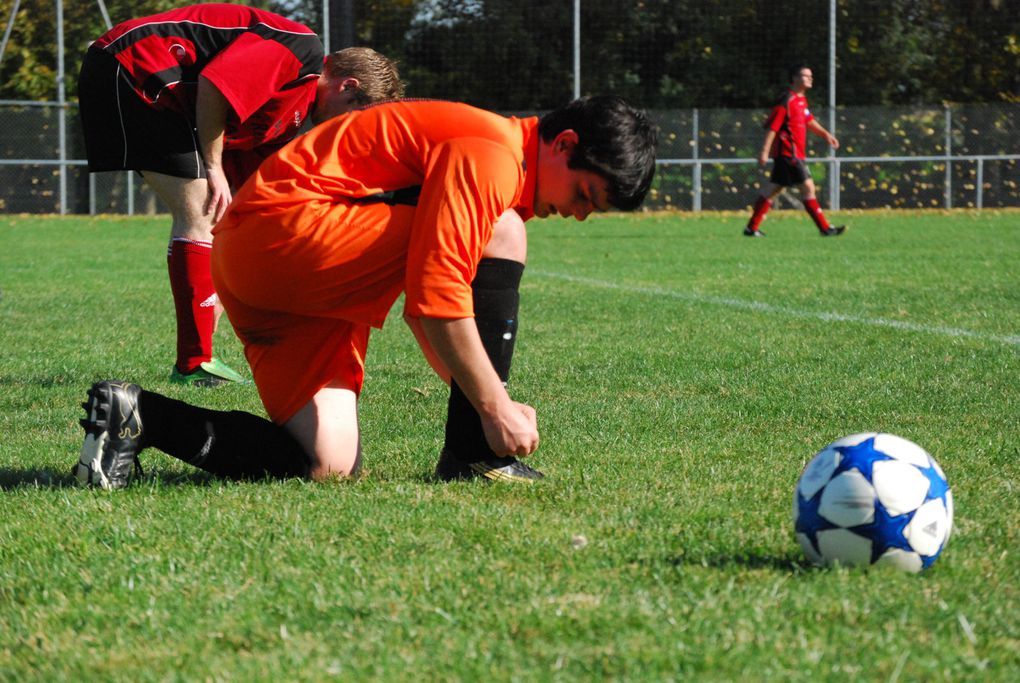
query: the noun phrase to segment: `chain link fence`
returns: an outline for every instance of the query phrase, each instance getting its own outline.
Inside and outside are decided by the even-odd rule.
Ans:
[[[835,132],[842,145],[833,157],[822,140],[809,135],[810,167],[824,203],[831,208],[989,208],[1020,207],[1020,106],[1011,103],[928,107],[850,107],[837,109]],[[742,210],[748,208],[767,175],[758,168],[755,159],[763,141],[762,110],[703,110],[652,112],[661,130],[659,178],[648,206],[692,210]],[[820,121],[829,121],[826,109],[811,108]]]
[[[825,206],[843,209],[890,208],[983,208],[1020,207],[1020,104],[984,104],[936,107],[850,107],[836,109],[836,134],[842,145],[834,157],[820,139],[809,136],[810,168]],[[135,173],[88,174],[76,106],[63,109],[55,103],[0,103],[0,213],[156,213],[164,208]],[[701,109],[648,112],[660,129],[659,166],[655,185],[644,208],[687,210],[745,210],[767,178],[754,161],[763,139],[763,110]],[[63,155],[60,143],[60,115],[66,116]],[[826,110],[813,110],[822,122],[828,120]]]

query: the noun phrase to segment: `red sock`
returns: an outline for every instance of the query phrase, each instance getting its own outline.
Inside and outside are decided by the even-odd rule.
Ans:
[[[821,232],[825,232],[829,228],[829,224],[816,198],[812,198],[804,201],[805,209],[816,225]]]
[[[758,230],[760,224],[772,206],[772,202],[765,196],[759,195],[755,202],[752,215],[747,226],[751,230]]]
[[[194,241],[182,238],[173,238],[168,249],[168,271],[176,310],[177,326],[177,369],[186,374],[198,368],[201,363],[210,360],[212,356],[212,341],[215,324],[215,308],[218,300],[215,293],[211,273],[211,242]]]

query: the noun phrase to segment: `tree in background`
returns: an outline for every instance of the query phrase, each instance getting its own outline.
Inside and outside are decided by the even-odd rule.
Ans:
[[[648,108],[766,107],[784,83],[786,65],[796,61],[811,64],[819,76],[813,100],[820,104],[828,100],[828,1],[805,0],[582,0],[582,91],[616,93]],[[461,100],[492,109],[541,110],[558,106],[573,95],[573,3],[568,0],[330,0],[332,49],[343,47],[335,38],[341,34],[399,60],[412,95]],[[848,105],[1020,101],[1020,3],[1013,0],[838,0],[838,103]],[[0,70],[0,99],[56,99],[56,37],[54,0],[22,0]],[[73,100],[78,67],[87,44],[107,29],[94,0],[64,0],[67,92]],[[321,32],[322,0],[262,0],[250,3],[303,22]],[[113,23],[189,3],[181,0],[107,0]],[[8,18],[14,0],[0,0],[0,17]],[[353,32],[345,33],[336,24],[354,16]]]

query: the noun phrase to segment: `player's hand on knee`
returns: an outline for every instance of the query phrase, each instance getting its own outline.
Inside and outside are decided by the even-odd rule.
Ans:
[[[207,171],[207,180],[209,191],[204,212],[207,216],[212,214],[214,224],[219,221],[223,216],[232,199],[232,195],[229,184],[223,172],[219,168],[209,167]]]
[[[511,402],[508,410],[493,418],[482,420],[484,432],[490,447],[499,456],[516,456],[523,457],[531,454],[538,448],[539,440],[537,425],[537,415],[535,409],[528,405],[516,402]]]

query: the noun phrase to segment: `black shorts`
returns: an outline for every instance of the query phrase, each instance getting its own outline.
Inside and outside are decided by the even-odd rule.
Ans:
[[[110,53],[92,47],[86,53],[79,78],[79,100],[89,172],[124,170],[151,171],[182,178],[204,178],[206,173],[193,122],[176,112],[156,109],[148,105],[134,92],[119,62]]]
[[[811,175],[804,160],[793,157],[788,157],[780,156],[775,158],[770,180],[777,185],[784,187],[800,185],[810,179]]]

